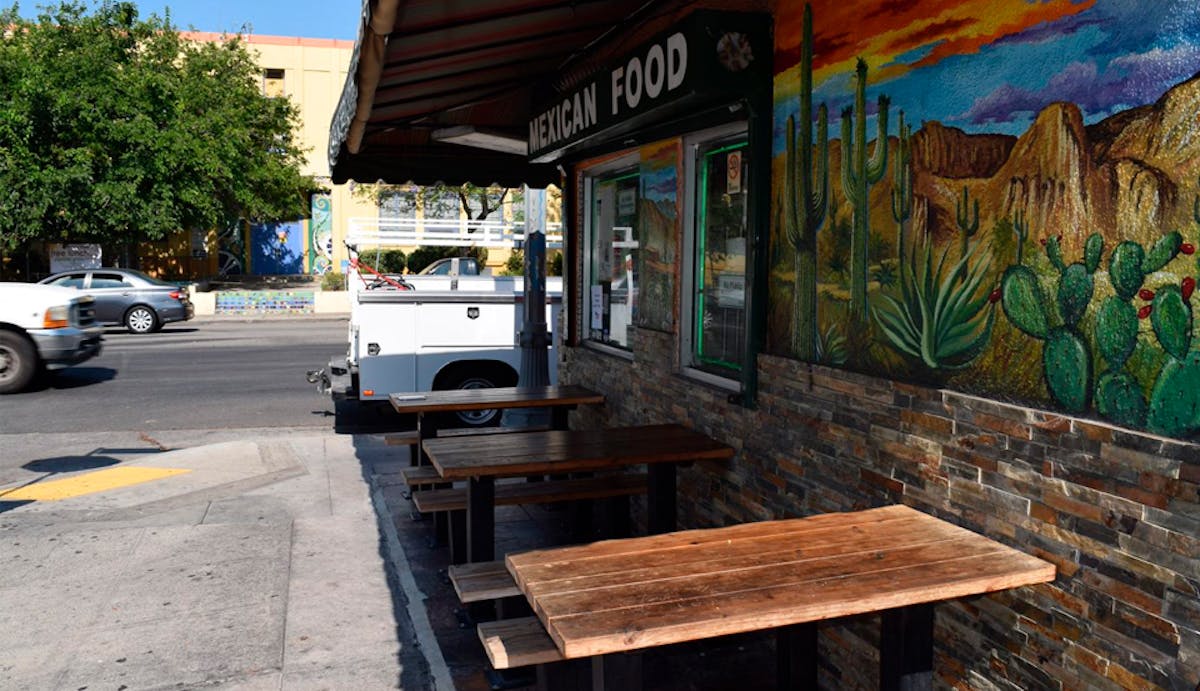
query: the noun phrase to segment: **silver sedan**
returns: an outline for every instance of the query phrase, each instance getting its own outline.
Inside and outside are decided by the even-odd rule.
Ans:
[[[40,283],[75,288],[94,296],[96,322],[108,325],[121,325],[133,333],[147,333],[156,331],[167,323],[190,320],[194,315],[194,308],[189,299],[186,289],[130,269],[98,268],[76,270],[58,273],[43,279]]]

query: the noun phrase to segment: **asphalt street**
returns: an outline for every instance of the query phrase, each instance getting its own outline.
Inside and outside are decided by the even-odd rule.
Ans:
[[[123,431],[153,432],[159,430],[301,427],[330,427],[334,408],[328,396],[320,396],[304,377],[306,370],[325,365],[330,357],[346,349],[346,319],[296,319],[247,321],[211,320],[169,325],[156,334],[134,335],[115,328],[106,329],[102,355],[79,365],[46,376],[30,391],[0,397],[0,434]]]

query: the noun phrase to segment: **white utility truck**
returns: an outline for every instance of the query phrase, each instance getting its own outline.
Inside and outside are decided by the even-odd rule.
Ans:
[[[40,370],[53,370],[80,363],[100,353],[102,344],[101,327],[95,322],[94,299],[73,289],[47,285],[22,283],[0,283],[0,395],[23,390]]]
[[[519,277],[468,275],[384,275],[359,262],[351,244],[352,262],[347,278],[350,306],[347,353],[333,357],[324,369],[310,371],[307,378],[336,401],[386,402],[389,394],[517,385],[521,358],[519,338],[524,318],[523,278]],[[553,329],[561,308],[562,278],[547,278],[546,323]],[[499,424],[499,411],[461,412],[451,424],[470,427]],[[556,381],[557,334],[552,334],[549,364],[550,382]]]

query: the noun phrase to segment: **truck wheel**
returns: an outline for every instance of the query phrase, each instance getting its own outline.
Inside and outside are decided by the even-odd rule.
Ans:
[[[512,375],[489,368],[460,368],[443,381],[435,385],[436,389],[492,389],[497,386],[516,386],[516,378]],[[444,413],[438,424],[443,427],[497,427],[500,422],[500,410],[464,410],[460,413]]]
[[[153,310],[143,305],[136,305],[125,314],[125,324],[127,329],[130,333],[141,334],[149,333],[156,330],[158,326],[158,319]]]
[[[19,334],[4,331],[0,331],[0,394],[6,394],[22,390],[29,384],[37,370],[37,358],[32,344]]]

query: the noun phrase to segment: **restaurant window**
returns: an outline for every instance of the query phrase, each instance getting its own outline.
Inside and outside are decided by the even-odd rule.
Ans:
[[[695,232],[687,233],[692,261],[684,280],[692,289],[686,292],[683,314],[690,315],[688,329],[683,341],[685,361],[691,368],[726,379],[739,379],[746,355],[748,288],[746,278],[747,258],[749,180],[749,151],[743,124],[689,138],[687,175],[690,180],[688,221]]]
[[[594,173],[585,182],[587,213],[587,240],[586,287],[584,311],[588,337],[592,341],[623,349],[629,349],[628,328],[635,321],[637,306],[637,259],[638,239],[636,234],[639,199],[639,177],[635,154],[632,159],[622,158],[618,167]]]

